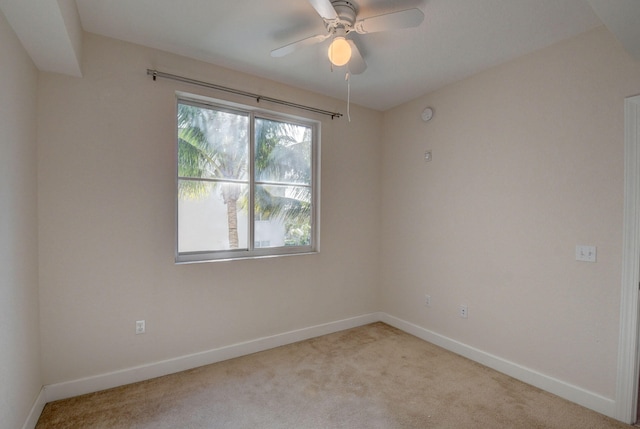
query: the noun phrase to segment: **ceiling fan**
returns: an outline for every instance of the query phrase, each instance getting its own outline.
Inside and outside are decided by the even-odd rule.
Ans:
[[[328,55],[332,65],[341,66],[348,64],[349,71],[353,74],[359,74],[365,71],[367,65],[354,41],[347,37],[351,33],[365,34],[405,28],[416,27],[424,20],[424,14],[420,9],[414,8],[388,13],[366,18],[358,19],[358,9],[356,4],[350,1],[342,0],[308,0],[323,20],[327,31],[325,34],[318,34],[286,45],[271,51],[271,57],[282,57],[304,47],[321,42],[329,38],[334,38],[328,50]]]

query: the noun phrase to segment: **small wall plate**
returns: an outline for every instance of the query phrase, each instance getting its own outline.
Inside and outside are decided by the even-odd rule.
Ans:
[[[433,115],[433,109],[429,107],[428,107],[424,109],[421,115],[422,120],[425,122],[427,122],[432,119]]]

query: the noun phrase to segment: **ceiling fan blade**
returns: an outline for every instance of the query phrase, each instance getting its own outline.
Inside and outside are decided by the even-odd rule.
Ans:
[[[321,17],[327,19],[336,19],[338,16],[333,6],[329,0],[308,0],[309,2],[314,8]]]
[[[314,44],[319,43],[325,40],[329,37],[329,34],[325,35],[317,35],[313,36],[297,41],[276,49],[272,50],[270,55],[275,58],[282,57],[291,53],[301,48]]]
[[[347,41],[350,46],[352,51],[351,58],[348,64],[349,71],[353,74],[359,74],[363,73],[366,69],[367,65],[359,50],[353,40],[348,39]]]
[[[424,13],[419,9],[415,8],[401,11],[384,14],[359,20],[355,24],[355,29],[357,33],[364,34],[390,30],[415,27],[421,24],[424,19]]]

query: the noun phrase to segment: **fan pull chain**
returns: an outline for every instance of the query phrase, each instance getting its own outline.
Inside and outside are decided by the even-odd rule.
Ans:
[[[348,122],[351,122],[350,113],[350,79],[351,75],[348,70],[345,77],[345,79],[347,82],[348,93],[347,102],[347,116]]]

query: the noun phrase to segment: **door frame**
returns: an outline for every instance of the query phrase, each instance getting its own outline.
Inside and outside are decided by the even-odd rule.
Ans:
[[[639,319],[640,253],[640,95],[625,98],[624,111],[625,136],[624,159],[624,209],[623,230],[622,279],[620,313],[620,330],[618,352],[615,417],[620,420],[632,424],[636,422],[637,413],[639,380],[639,343],[638,339]]]

